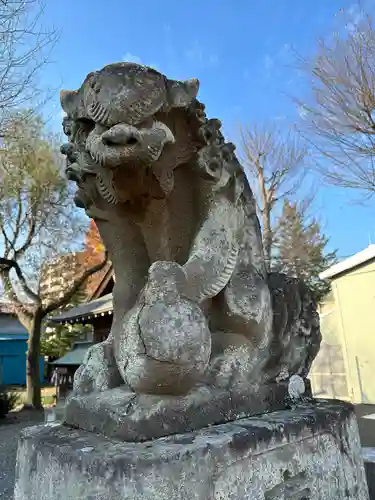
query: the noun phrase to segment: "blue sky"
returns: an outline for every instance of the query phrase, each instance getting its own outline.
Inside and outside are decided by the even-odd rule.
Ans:
[[[223,121],[225,134],[238,145],[238,123],[276,124],[286,128],[301,118],[290,96],[303,93],[306,83],[295,66],[294,50],[303,55],[312,54],[319,36],[328,36],[335,28],[335,15],[341,7],[356,13],[352,0],[316,0],[312,1],[282,0],[190,0],[185,2],[168,0],[155,1],[147,0],[130,2],[123,0],[56,0],[47,2],[43,23],[61,30],[61,37],[53,52],[52,63],[45,70],[43,83],[52,88],[74,89],[78,87],[87,73],[112,62],[131,60],[155,67],[171,78],[198,77],[201,83],[199,98],[206,104],[208,114]],[[316,210],[330,239],[330,249],[337,248],[341,257],[347,256],[364,248],[369,242],[370,237],[375,244],[374,200],[363,206],[356,202],[362,195],[330,187],[320,187],[316,206]],[[57,91],[56,97],[48,106],[56,128],[61,118]]]

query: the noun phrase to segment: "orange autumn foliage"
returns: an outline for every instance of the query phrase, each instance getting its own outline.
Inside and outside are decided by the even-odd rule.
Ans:
[[[83,253],[84,265],[88,268],[100,263],[103,259],[105,249],[94,220],[91,220],[85,239],[85,249]],[[108,270],[108,264],[103,269],[90,277],[86,285],[86,292],[87,298],[91,298],[92,294],[95,292]]]
[[[85,244],[85,255],[91,264],[95,264],[99,262],[103,259],[104,251],[105,250],[95,222],[94,220],[90,220],[90,223],[88,231],[86,235]]]

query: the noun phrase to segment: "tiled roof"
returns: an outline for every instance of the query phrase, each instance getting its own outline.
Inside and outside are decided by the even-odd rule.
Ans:
[[[65,312],[59,315],[55,316],[49,318],[50,321],[59,323],[72,322],[79,320],[88,319],[95,317],[112,313],[113,309],[113,305],[112,292],[100,298],[79,306],[72,308]]]
[[[57,360],[52,362],[51,361],[51,365],[60,366],[66,366],[70,365],[77,366],[81,365],[83,362],[88,349],[92,344],[92,342],[78,342],[74,344],[73,349]]]
[[[5,335],[14,337],[18,337],[27,338],[28,336],[28,332],[25,328],[19,321],[17,318],[9,314],[4,313],[0,313],[0,337]]]

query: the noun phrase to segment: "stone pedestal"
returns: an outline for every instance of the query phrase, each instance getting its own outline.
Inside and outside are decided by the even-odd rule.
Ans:
[[[366,447],[362,449],[362,454],[364,461],[365,470],[366,476],[369,492],[370,500],[375,500],[375,448],[371,447]]]
[[[123,387],[116,388],[99,393],[92,393],[87,395],[73,396],[67,400],[63,419],[64,423],[71,427],[105,435],[122,441],[139,442],[182,433],[224,423],[257,414],[284,409],[286,400],[288,396],[288,386],[285,382],[277,384],[270,384],[254,389],[254,385],[249,385],[235,391],[224,390],[202,385],[193,389],[183,396],[165,396],[145,394],[136,394],[128,391]],[[305,395],[310,395],[309,386]]]
[[[246,499],[275,500],[287,499],[292,500],[369,500],[357,426],[352,406],[341,402],[321,401],[291,409],[239,420],[189,433],[170,436],[141,443],[129,443],[60,425],[51,425],[28,428],[23,433],[18,448],[15,500],[191,500],[242,500]]]

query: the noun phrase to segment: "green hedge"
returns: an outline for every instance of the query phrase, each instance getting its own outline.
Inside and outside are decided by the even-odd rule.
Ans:
[[[10,393],[3,388],[0,387],[0,418],[5,418],[8,413],[12,410],[19,404],[20,398],[18,394],[16,393]]]

